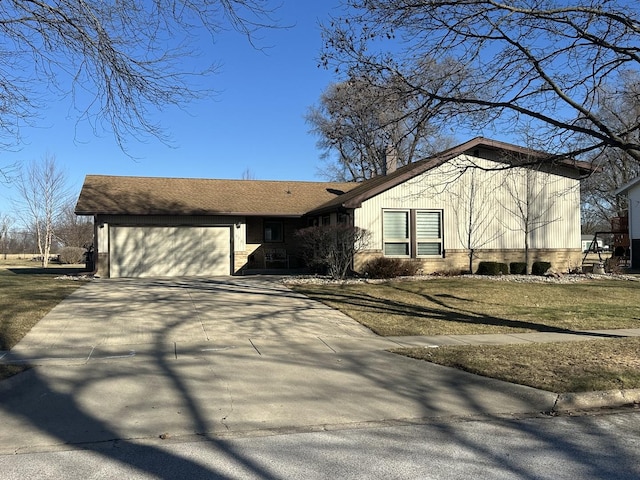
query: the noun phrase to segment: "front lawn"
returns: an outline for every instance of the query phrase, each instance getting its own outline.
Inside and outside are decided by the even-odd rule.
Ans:
[[[435,348],[404,348],[392,350],[395,353],[428,361],[485,376],[558,393],[627,389],[640,388],[640,337],[560,343],[550,343],[482,346],[446,346]]]
[[[79,268],[56,268],[46,269],[0,265],[0,350],[9,350],[23,338],[40,319],[61,301],[78,288],[84,282],[75,280],[57,279],[55,277],[67,274],[78,274]],[[16,372],[16,367],[8,366],[0,364],[0,380]]]
[[[640,328],[640,281],[596,280],[574,283],[527,283],[503,282],[478,278],[444,278],[426,280],[394,281],[378,284],[317,285],[313,284],[291,285],[295,290],[341,311],[383,336],[441,335],[598,330],[628,328]],[[396,353],[460,369],[481,375],[559,393],[621,389],[640,388],[640,338],[615,338],[577,342],[482,346],[450,346],[434,348],[414,348],[394,349]]]
[[[542,331],[640,328],[640,281],[596,280],[574,283],[523,283],[494,281],[481,278],[449,278],[407,281],[392,281],[378,284],[364,283],[339,285],[335,284],[310,284],[292,285],[293,289],[343,312],[382,336],[473,334],[485,334]]]

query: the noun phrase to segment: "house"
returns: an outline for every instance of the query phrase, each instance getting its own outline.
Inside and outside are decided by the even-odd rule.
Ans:
[[[604,246],[603,242],[601,238],[597,237],[594,242],[594,235],[581,235],[581,239],[582,251],[585,252],[589,251],[594,252],[598,252],[603,250]]]
[[[305,266],[294,232],[307,226],[346,223],[365,229],[370,233],[369,243],[353,260],[357,271],[370,259],[383,256],[420,262],[423,272],[468,269],[470,255],[475,268],[480,260],[523,261],[525,248],[529,251],[530,259],[550,261],[557,269],[575,268],[580,262],[580,218],[579,179],[590,170],[587,164],[564,159],[539,163],[545,154],[509,144],[481,138],[477,138],[432,157],[397,169],[386,175],[357,183],[194,179],[87,175],[76,206],[76,214],[94,216],[96,267],[99,274],[112,277],[217,275],[240,274],[267,269],[293,269]]]
[[[628,230],[629,236],[630,256],[630,264],[632,269],[636,270],[640,270],[640,177],[638,177],[613,192],[617,195],[626,195],[628,198]]]

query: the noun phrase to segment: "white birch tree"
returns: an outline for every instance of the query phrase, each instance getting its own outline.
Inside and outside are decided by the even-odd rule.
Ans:
[[[64,172],[58,167],[54,156],[46,154],[41,161],[35,161],[27,165],[20,174],[15,184],[20,198],[17,202],[18,211],[25,225],[30,226],[34,231],[39,254],[41,258],[43,268],[47,268],[54,236],[54,226],[69,199],[70,192]]]

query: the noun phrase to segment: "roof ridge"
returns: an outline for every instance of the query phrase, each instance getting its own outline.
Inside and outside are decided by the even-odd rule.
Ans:
[[[232,179],[216,178],[194,177],[178,177],[156,176],[121,175],[103,174],[86,174],[85,177],[90,177],[94,178],[99,177],[117,179],[148,180],[152,181],[157,180],[173,180],[196,181],[239,182],[281,183],[298,184],[331,185],[341,185],[352,184],[355,186],[359,184],[359,182],[351,181],[325,181],[303,180],[278,180],[268,179],[264,180],[260,179]]]

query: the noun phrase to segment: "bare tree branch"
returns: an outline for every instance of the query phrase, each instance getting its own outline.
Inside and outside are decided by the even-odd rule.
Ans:
[[[53,2],[42,0],[3,0],[0,4],[0,35],[3,39],[0,49],[0,140],[7,146],[19,144],[21,126],[35,122],[40,108],[45,107],[52,95],[68,96],[78,122],[88,122],[96,133],[111,132],[124,152],[129,141],[151,135],[166,141],[168,137],[153,115],[169,106],[183,106],[190,101],[212,92],[207,88],[198,87],[194,80],[215,70],[215,65],[203,58],[196,44],[204,31],[213,36],[225,29],[234,29],[244,35],[252,42],[257,28],[274,25],[268,0],[60,0]],[[188,57],[204,64],[199,68],[188,67],[192,63],[183,61]]]
[[[515,134],[523,127],[537,131],[538,143],[546,145],[546,150],[569,156],[595,151],[605,147],[618,149],[640,163],[640,142],[634,133],[640,129],[640,119],[622,127],[601,114],[598,107],[603,88],[616,88],[621,93],[625,72],[640,70],[640,7],[637,3],[613,0],[582,0],[568,3],[557,0],[524,0],[516,2],[488,0],[435,1],[379,0],[347,0],[345,14],[325,25],[322,63],[347,75],[399,76],[424,96],[449,107],[448,120],[451,125],[475,129],[490,128]],[[419,74],[425,59],[451,68],[442,71],[443,83],[453,72],[459,76],[448,88],[434,88],[435,83],[421,83]]]

